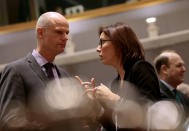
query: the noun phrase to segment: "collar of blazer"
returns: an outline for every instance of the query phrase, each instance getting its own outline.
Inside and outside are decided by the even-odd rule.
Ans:
[[[164,83],[160,81],[160,90],[162,94],[163,92],[163,96],[164,95],[168,98],[175,99],[175,96],[174,92],[171,91]]]
[[[48,81],[48,79],[45,74],[45,73],[37,62],[34,57],[31,53],[29,53],[26,58],[27,62],[31,68],[37,75],[40,79],[44,81]]]

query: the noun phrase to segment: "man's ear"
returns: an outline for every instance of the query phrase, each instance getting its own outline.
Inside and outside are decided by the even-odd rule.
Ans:
[[[38,38],[42,38],[43,36],[43,28],[39,27],[40,28],[36,28],[38,29],[36,30]]]
[[[163,74],[167,74],[168,66],[166,65],[162,65],[161,67],[161,71]]]

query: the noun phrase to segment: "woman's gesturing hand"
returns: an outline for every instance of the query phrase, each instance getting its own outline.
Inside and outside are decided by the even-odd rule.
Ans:
[[[103,84],[101,82],[100,86],[97,86],[96,88],[95,95],[96,99],[104,103],[108,104],[108,103],[112,104],[119,100],[120,98],[120,96],[114,93],[107,87]]]
[[[95,88],[95,82],[94,78],[91,78],[91,82],[83,82],[80,78],[79,76],[75,76],[75,78],[79,81],[82,86],[84,90],[84,94],[86,94],[87,95],[89,99],[94,100],[95,98],[94,94],[96,89]]]

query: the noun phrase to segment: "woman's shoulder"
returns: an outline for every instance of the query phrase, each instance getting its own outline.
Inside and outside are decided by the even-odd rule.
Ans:
[[[137,62],[133,65],[148,65],[152,66],[153,65],[149,62],[145,60],[140,60],[136,61]]]
[[[142,69],[147,68],[154,68],[152,64],[149,62],[145,60],[138,60],[133,66],[132,68],[135,69],[139,69],[137,68],[141,69],[140,68]]]

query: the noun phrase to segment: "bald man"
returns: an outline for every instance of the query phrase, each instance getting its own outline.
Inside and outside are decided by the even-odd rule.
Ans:
[[[0,130],[5,131],[9,130],[28,131],[32,130],[37,131],[37,130],[54,131],[63,131],[84,130],[81,122],[77,119],[67,119],[62,120],[61,117],[63,112],[55,110],[51,111],[44,111],[43,102],[40,98],[40,92],[46,88],[47,84],[50,80],[56,80],[56,82],[61,78],[69,77],[69,75],[61,68],[55,65],[54,62],[55,56],[63,52],[65,48],[68,38],[69,28],[69,24],[65,17],[58,13],[54,12],[48,12],[41,15],[38,20],[36,26],[37,48],[35,49],[24,58],[8,64],[2,72],[0,83]],[[54,116],[58,117],[57,120]],[[49,114],[54,113],[54,115]]]
[[[184,110],[185,115],[183,116],[188,116],[189,112],[189,100],[186,95],[185,95],[179,91],[176,91],[177,86],[183,82],[184,82],[184,73],[186,72],[186,68],[185,67],[184,62],[180,55],[173,50],[165,50],[155,58],[154,63],[156,69],[160,80],[160,91],[162,95],[163,99],[174,100],[179,104],[182,110]]]
[[[177,86],[183,82],[184,82],[184,74],[186,71],[186,69],[184,65],[184,61],[183,60],[179,54],[172,50],[169,50],[162,52],[160,55],[155,58],[155,66],[158,73],[159,78],[164,81],[176,90]]]

